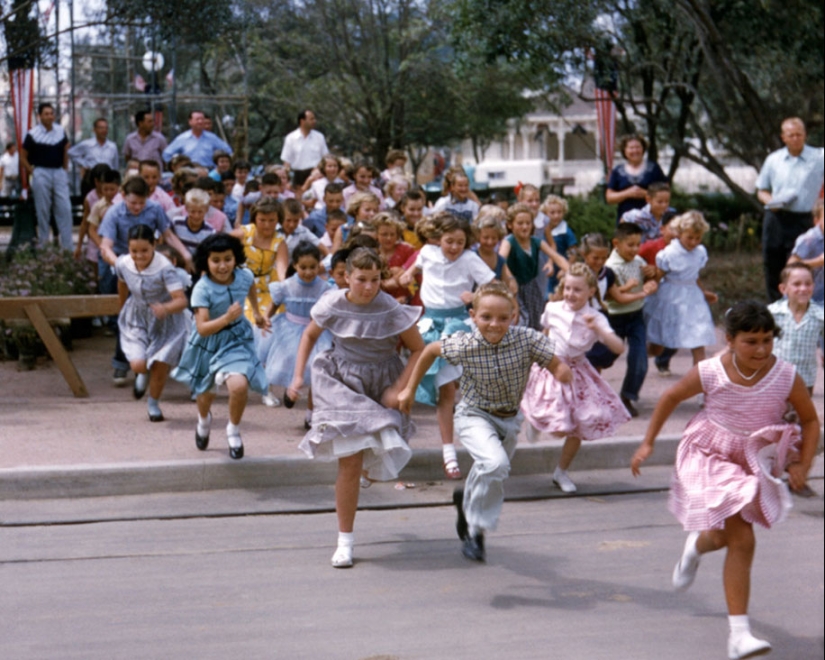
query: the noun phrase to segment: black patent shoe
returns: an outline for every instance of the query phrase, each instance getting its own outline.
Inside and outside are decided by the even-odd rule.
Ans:
[[[229,454],[230,458],[237,460],[243,458],[244,454],[244,449],[243,445],[236,448],[230,446],[229,450]]]
[[[195,436],[195,440],[197,448],[202,451],[206,450],[208,446],[209,440],[209,435],[204,436],[200,436],[196,430]]]
[[[296,401],[290,398],[288,394],[288,388],[285,388],[282,398],[284,406],[288,409],[294,408]]]
[[[463,510],[463,499],[464,493],[461,488],[456,488],[453,493],[453,503],[457,511],[456,528],[457,535],[462,541],[467,539],[469,531],[467,522]]]
[[[477,562],[484,563],[486,560],[486,555],[484,543],[484,535],[480,533],[474,536],[468,536],[464,540],[462,549],[462,553],[466,558]]]
[[[148,415],[150,422],[161,422],[165,419],[162,413],[157,414],[153,414],[149,413]],[[197,442],[197,432],[196,434],[196,444]],[[206,442],[208,443],[208,438],[207,436]]]

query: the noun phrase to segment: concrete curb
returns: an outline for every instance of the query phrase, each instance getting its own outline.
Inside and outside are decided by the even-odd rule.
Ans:
[[[254,489],[289,486],[328,485],[335,483],[336,464],[309,460],[298,456],[249,457],[237,462],[227,458],[220,460],[199,460],[14,468],[0,469],[0,500],[15,500],[136,495],[155,493],[208,491],[228,489]],[[582,444],[574,465],[574,470],[626,469],[641,439],[632,437],[619,437],[608,440]],[[555,468],[561,448],[560,444],[531,444],[524,441],[517,450],[511,466],[511,476],[549,474]],[[413,457],[400,476],[401,480],[422,481],[440,481],[444,479],[441,449],[422,449],[414,451]],[[656,442],[656,451],[648,461],[648,465],[669,465],[673,463],[680,436],[661,436]],[[471,462],[465,450],[458,450],[459,460],[463,474],[467,475]]]

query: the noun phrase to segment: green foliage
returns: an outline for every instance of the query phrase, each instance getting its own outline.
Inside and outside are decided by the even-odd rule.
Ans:
[[[94,266],[85,260],[75,260],[71,252],[61,250],[52,246],[36,250],[18,250],[8,263],[0,263],[0,297],[82,295],[92,293],[96,286]]]
[[[232,3],[225,0],[176,0],[172,3],[168,0],[142,0],[138,2],[131,0],[107,0],[107,6],[110,18],[116,22],[131,21],[147,21],[158,29],[161,40],[179,39],[179,43],[208,44],[222,37],[238,27],[232,9]]]
[[[711,228],[702,240],[711,253],[718,251],[725,252],[758,251],[761,237],[761,220],[753,212],[751,205],[741,198],[730,194],[706,193],[689,195],[676,190],[671,195],[671,206],[681,211],[696,209],[703,213]]]
[[[579,239],[587,233],[602,233],[609,241],[612,237],[616,226],[616,207],[606,204],[601,188],[597,188],[586,197],[568,197],[569,211],[566,220]]]

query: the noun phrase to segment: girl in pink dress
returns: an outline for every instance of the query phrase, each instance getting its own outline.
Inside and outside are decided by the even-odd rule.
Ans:
[[[679,403],[704,392],[706,405],[689,423],[678,448],[668,507],[689,533],[685,546],[673,573],[673,586],[680,591],[692,585],[702,554],[727,548],[723,577],[730,627],[728,658],[743,658],[770,652],[770,644],[751,635],[747,614],[751,568],[755,547],[753,522],[767,528],[784,519],[792,504],[787,485],[779,478],[786,468],[791,489],[804,489],[819,437],[819,419],[804,383],[793,366],[771,355],[777,327],[768,309],[760,303],[745,301],[728,310],[725,321],[728,351],[721,356],[699,362],[681,381],[665,392],[655,409],[642,444],[632,458],[631,469],[638,476],[641,463],[649,457],[661,427]],[[793,405],[799,417],[799,426],[784,422],[787,401]]]
[[[573,379],[570,383],[560,383],[544,369],[533,366],[522,402],[521,409],[529,423],[537,430],[566,438],[558,464],[553,474],[553,481],[564,493],[573,493],[577,488],[566,472],[583,441],[612,436],[618,427],[629,420],[630,416],[620,399],[586,358],[586,353],[598,340],[618,355],[624,350],[624,343],[612,330],[605,316],[599,313],[588,304],[590,299],[597,295],[596,277],[585,263],[572,264],[560,284],[563,300],[548,303],[541,319],[542,327],[555,344],[556,355],[572,369]]]

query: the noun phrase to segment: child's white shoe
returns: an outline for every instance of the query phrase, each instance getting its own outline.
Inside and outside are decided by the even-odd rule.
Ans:
[[[767,654],[772,650],[771,644],[765,640],[758,639],[749,632],[743,633],[731,633],[728,642],[728,657],[732,660],[737,660],[759,656]]]
[[[699,536],[700,532],[691,532],[688,536],[681,556],[674,569],[672,576],[672,581],[674,588],[678,591],[683,591],[689,588],[694,581],[699,565],[701,556],[696,549],[696,542]]]
[[[332,566],[336,568],[348,568],[353,566],[353,546],[345,546],[339,545],[331,560]]]
[[[262,401],[264,405],[268,407],[273,408],[280,406],[281,404],[280,400],[276,397],[270,392],[268,392],[262,396]]]
[[[577,488],[568,475],[566,471],[557,467],[553,474],[553,482],[566,494],[571,494],[576,492]]]

